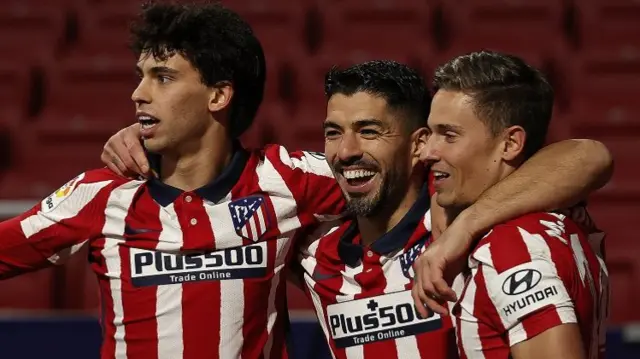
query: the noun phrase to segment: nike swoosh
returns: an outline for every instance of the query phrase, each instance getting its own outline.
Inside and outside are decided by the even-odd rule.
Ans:
[[[144,228],[133,228],[127,225],[126,224],[124,234],[127,235],[135,235],[149,233],[156,233],[160,232],[160,230]]]
[[[339,277],[342,274],[338,273],[330,274],[322,273],[316,270],[315,269],[311,276],[314,281],[320,281],[327,280],[333,278]]]

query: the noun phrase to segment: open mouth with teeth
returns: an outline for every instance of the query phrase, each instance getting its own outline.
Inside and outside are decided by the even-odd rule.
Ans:
[[[142,116],[138,116],[138,122],[140,123],[143,130],[147,130],[152,128],[160,122],[159,120],[154,117],[146,115],[140,115]]]
[[[433,175],[435,180],[441,180],[449,177],[449,174],[444,172],[437,171],[433,171]]]
[[[369,170],[359,169],[357,170],[344,170],[343,175],[347,182],[351,186],[358,187],[363,186],[368,183],[374,178],[377,172]]]

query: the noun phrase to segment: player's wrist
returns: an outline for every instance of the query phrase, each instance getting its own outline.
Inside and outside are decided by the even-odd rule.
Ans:
[[[470,243],[476,238],[484,234],[490,227],[492,223],[488,223],[479,211],[473,206],[471,206],[460,213],[451,225],[451,226],[455,226],[462,232],[466,234],[463,238]]]

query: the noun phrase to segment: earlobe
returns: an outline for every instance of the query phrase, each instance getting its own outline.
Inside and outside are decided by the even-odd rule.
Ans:
[[[214,87],[211,93],[209,103],[209,111],[213,112],[217,112],[222,110],[228,107],[231,101],[233,94],[233,89],[231,85],[227,83],[222,83]]]
[[[429,136],[429,130],[423,127],[415,131],[412,135],[412,158],[417,161],[419,161],[422,153],[426,149],[427,143]]]
[[[526,132],[522,127],[518,126],[512,126],[506,130],[505,135],[505,144],[503,154],[503,159],[506,161],[513,161],[524,151],[524,147],[526,139]]]

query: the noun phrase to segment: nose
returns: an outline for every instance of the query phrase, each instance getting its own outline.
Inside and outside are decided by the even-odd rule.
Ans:
[[[145,103],[151,103],[147,84],[144,78],[138,83],[138,85],[134,90],[131,96],[132,101],[137,105],[139,105]]]
[[[339,148],[338,155],[339,159],[343,162],[348,162],[363,157],[363,152],[359,140],[354,133],[345,133],[342,137]]]
[[[432,135],[428,138],[425,146],[423,148],[420,155],[420,160],[426,164],[430,165],[440,161],[440,152],[436,136]]]

